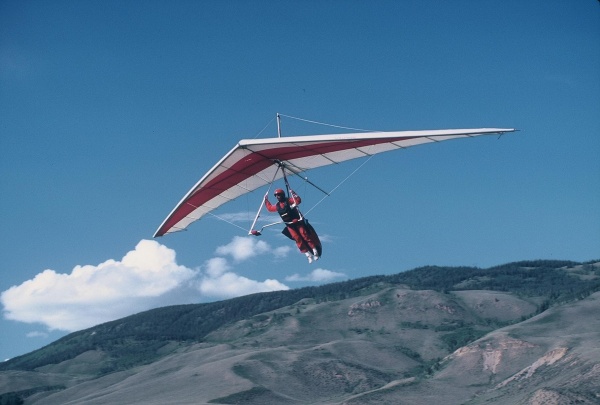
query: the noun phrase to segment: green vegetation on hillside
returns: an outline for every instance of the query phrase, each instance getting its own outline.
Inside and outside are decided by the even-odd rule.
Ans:
[[[391,275],[373,276],[315,287],[307,287],[294,290],[255,294],[219,302],[174,306],[155,309],[73,333],[41,349],[0,364],[0,370],[32,370],[47,364],[55,364],[75,357],[89,350],[101,350],[109,355],[101,370],[101,374],[129,368],[136,365],[149,363],[177,348],[177,342],[201,342],[207,334],[225,325],[263,313],[292,305],[303,299],[311,299],[316,303],[339,300],[368,294],[388,286],[405,285],[415,290],[433,290],[444,292],[455,290],[490,290],[510,292],[523,296],[542,297],[541,311],[558,302],[580,299],[600,289],[600,269],[596,266],[567,261],[546,261],[542,260],[512,263],[487,269],[471,267],[443,267],[429,266]],[[462,325],[448,331],[443,339],[451,351],[480,336],[483,332],[469,325]]]
[[[248,390],[212,400],[208,403],[227,404],[259,403],[261,402],[270,403],[274,401],[283,403],[287,402],[289,403],[290,399],[280,397],[263,387],[254,387]]]
[[[55,386],[42,386],[16,392],[11,392],[0,394],[0,405],[19,405],[24,404],[24,399],[34,394],[41,392],[62,390],[66,388],[65,386],[61,385],[57,385]]]

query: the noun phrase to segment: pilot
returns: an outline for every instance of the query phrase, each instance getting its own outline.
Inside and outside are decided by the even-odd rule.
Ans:
[[[277,204],[271,204],[268,198],[268,192],[265,196],[265,205],[268,211],[273,212],[277,212],[285,223],[291,237],[296,243],[299,250],[306,255],[309,263],[319,259],[319,256],[316,243],[306,226],[304,221],[296,207],[301,203],[301,198],[294,191],[290,189],[290,197],[286,199],[285,192],[281,189],[276,189],[273,194],[277,199]]]

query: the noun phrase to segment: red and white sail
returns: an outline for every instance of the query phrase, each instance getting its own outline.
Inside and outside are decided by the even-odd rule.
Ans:
[[[494,134],[499,134],[516,131],[515,129],[497,128],[481,128],[475,129],[380,132],[271,138],[263,139],[242,140],[199,180],[177,205],[156,231],[154,237],[186,229],[191,223],[200,219],[209,212],[242,195],[269,184],[283,176],[278,164],[279,162],[296,172],[301,172],[315,168],[395,150],[432,142]]]

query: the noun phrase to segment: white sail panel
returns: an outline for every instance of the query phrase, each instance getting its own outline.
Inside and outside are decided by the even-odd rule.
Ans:
[[[293,169],[303,171],[386,152],[427,143],[475,136],[506,133],[516,131],[511,128],[481,128],[473,129],[380,132],[307,136],[242,140],[196,183],[171,212],[156,231],[155,237],[185,229],[192,223],[218,207],[244,194],[269,184],[284,176],[278,169],[280,164]]]

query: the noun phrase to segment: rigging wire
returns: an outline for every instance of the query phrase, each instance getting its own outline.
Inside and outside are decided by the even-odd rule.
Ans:
[[[246,229],[235,223],[224,218],[209,211],[207,214],[212,216],[219,220],[227,223],[238,228],[244,230],[242,231],[246,231]]]
[[[331,191],[327,193],[304,214],[308,214],[319,205],[328,197],[340,187],[365,165],[367,164],[374,155],[370,155],[365,161],[356,168],[347,176],[338,183]],[[349,130],[365,132],[378,132],[373,130],[348,127],[325,123],[301,118],[282,114],[277,114],[280,116],[305,122],[320,125]],[[211,212],[207,213],[219,220],[220,220],[245,231],[247,230],[239,225],[222,217]],[[264,128],[255,135],[253,139],[258,138],[272,123],[277,117],[270,120],[264,127]],[[273,181],[271,181],[267,193],[268,195],[273,185]],[[307,186],[305,182],[305,192]],[[258,215],[255,221],[258,219]]]
[[[357,131],[368,132],[378,132],[371,130],[363,129],[348,127],[336,125],[320,122],[301,118],[291,116],[283,114],[279,114],[280,116],[288,118],[294,119],[305,122],[321,125],[337,128],[341,129],[345,129]]]
[[[365,165],[367,164],[374,155],[370,155],[366,160],[355,169],[346,177],[334,187],[331,191],[327,193],[315,204],[308,210],[305,214],[309,213],[319,205],[328,197],[335,191],[340,187]],[[373,130],[364,129],[348,127],[325,123],[312,120],[305,119],[284,114],[278,113],[277,116],[284,117],[297,120],[314,124],[332,127],[336,128],[356,131],[369,132],[378,132]],[[268,125],[274,120],[272,119]],[[305,187],[306,189],[306,182]]]
[[[345,178],[339,183],[327,194],[326,194],[305,213],[305,215],[309,213],[319,205],[327,198],[332,194],[344,183],[349,179],[365,165],[369,162],[374,155],[370,155],[362,164],[355,169]]]
[[[263,133],[266,129],[266,128],[270,126],[273,121],[274,121],[276,117],[270,120],[261,131],[256,134],[252,139],[255,139]]]

